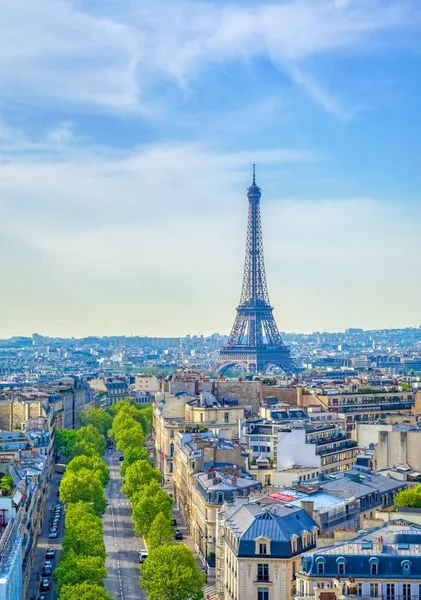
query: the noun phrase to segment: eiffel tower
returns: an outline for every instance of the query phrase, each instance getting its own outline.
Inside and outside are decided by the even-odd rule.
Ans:
[[[290,355],[289,349],[284,345],[272,313],[274,309],[270,306],[264,265],[263,246],[260,211],[261,189],[256,185],[255,172],[255,165],[253,165],[253,180],[247,194],[249,203],[245,266],[240,302],[237,308],[237,315],[230,335],[225,347],[221,349],[217,364],[217,369],[220,373],[234,365],[242,366],[247,372],[265,372],[270,365],[278,366],[288,375],[299,372],[298,368]]]

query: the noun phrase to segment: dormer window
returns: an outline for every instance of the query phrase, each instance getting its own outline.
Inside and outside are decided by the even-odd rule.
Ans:
[[[317,574],[322,575],[320,574],[324,574],[325,570],[325,559],[322,557],[318,557],[317,559],[316,557]]]
[[[298,538],[295,534],[291,539],[291,551],[292,553],[296,553],[298,551],[297,544]]]
[[[407,560],[403,560],[401,564],[402,570],[402,574],[405,576],[410,576],[411,574],[411,568],[412,564],[411,561]]]
[[[267,555],[267,544],[265,543],[259,543],[259,554],[262,555]]]
[[[337,562],[337,574],[341,576],[345,575],[346,571],[345,564],[346,566],[346,561],[344,557],[339,557],[336,562]]]

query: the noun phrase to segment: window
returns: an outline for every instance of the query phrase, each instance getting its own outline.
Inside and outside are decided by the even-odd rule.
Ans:
[[[170,456],[172,457],[174,454],[174,443],[171,443],[170,446]]]
[[[386,586],[386,600],[394,600],[395,598],[395,584],[391,583],[387,583]]]
[[[297,551],[297,536],[293,536],[295,537],[291,538],[291,551],[292,553],[296,553]]]
[[[403,600],[410,600],[411,598],[411,584],[406,584],[404,583],[402,587],[403,596]]]
[[[357,596],[360,597],[362,596],[362,583],[360,582],[358,583],[357,584]]]
[[[170,438],[174,438],[174,430],[171,429],[170,432]]]
[[[171,462],[169,462],[169,472],[172,473],[173,473],[173,463]]]
[[[370,597],[373,598],[378,597],[378,583],[370,583]]]
[[[257,600],[269,600],[269,588],[265,587],[258,587]]]
[[[204,421],[204,417],[203,413],[200,413],[200,421],[203,422]]]
[[[225,423],[228,423],[229,421],[229,414],[230,413],[226,412],[224,414],[224,419]]]
[[[405,576],[410,576],[411,572],[411,562],[408,560],[404,560],[401,564],[402,570],[402,574]]]
[[[259,554],[264,555],[268,554],[267,553],[267,544],[265,543],[259,543]]]
[[[325,564],[324,566],[324,561],[318,561],[317,564],[317,574],[324,574],[324,570]]]
[[[378,566],[377,562],[372,562],[370,565],[370,574],[373,576],[377,576],[378,574]]]
[[[263,581],[268,582],[269,580],[269,565],[267,564],[258,564],[257,573],[257,581]]]
[[[343,561],[339,561],[341,562],[338,562],[338,575],[344,575],[345,573],[345,563]]]

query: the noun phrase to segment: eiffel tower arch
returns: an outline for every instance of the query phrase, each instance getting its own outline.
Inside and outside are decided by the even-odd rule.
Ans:
[[[255,176],[255,165],[253,165],[253,179],[252,184],[248,189],[248,222],[244,274],[240,302],[237,308],[237,315],[226,345],[221,349],[217,364],[217,371],[222,372],[235,365],[243,367],[247,372],[265,372],[270,365],[277,366],[289,375],[297,373],[299,369],[290,355],[290,351],[283,343],[273,315],[273,308],[270,304],[265,273],[260,208],[261,189],[257,186]]]

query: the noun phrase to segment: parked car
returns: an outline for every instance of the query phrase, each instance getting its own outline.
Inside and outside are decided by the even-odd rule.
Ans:
[[[51,530],[49,534],[49,538],[57,538],[58,534],[57,535],[57,530]]]
[[[41,591],[48,591],[50,588],[50,583],[48,579],[43,579],[41,582],[40,587]]]
[[[181,533],[180,529],[175,529],[175,536],[174,536],[176,540],[182,540],[183,538],[182,531]]]
[[[55,552],[52,548],[48,548],[46,552],[45,557],[47,559],[53,559],[55,556]]]
[[[144,549],[140,549],[138,552],[139,559],[139,563],[144,563],[146,560],[148,556],[148,551]]]
[[[42,571],[42,576],[50,576],[52,573],[52,567],[50,563],[50,565],[44,564]]]
[[[119,461],[124,461],[124,456],[120,456],[119,459]]]

